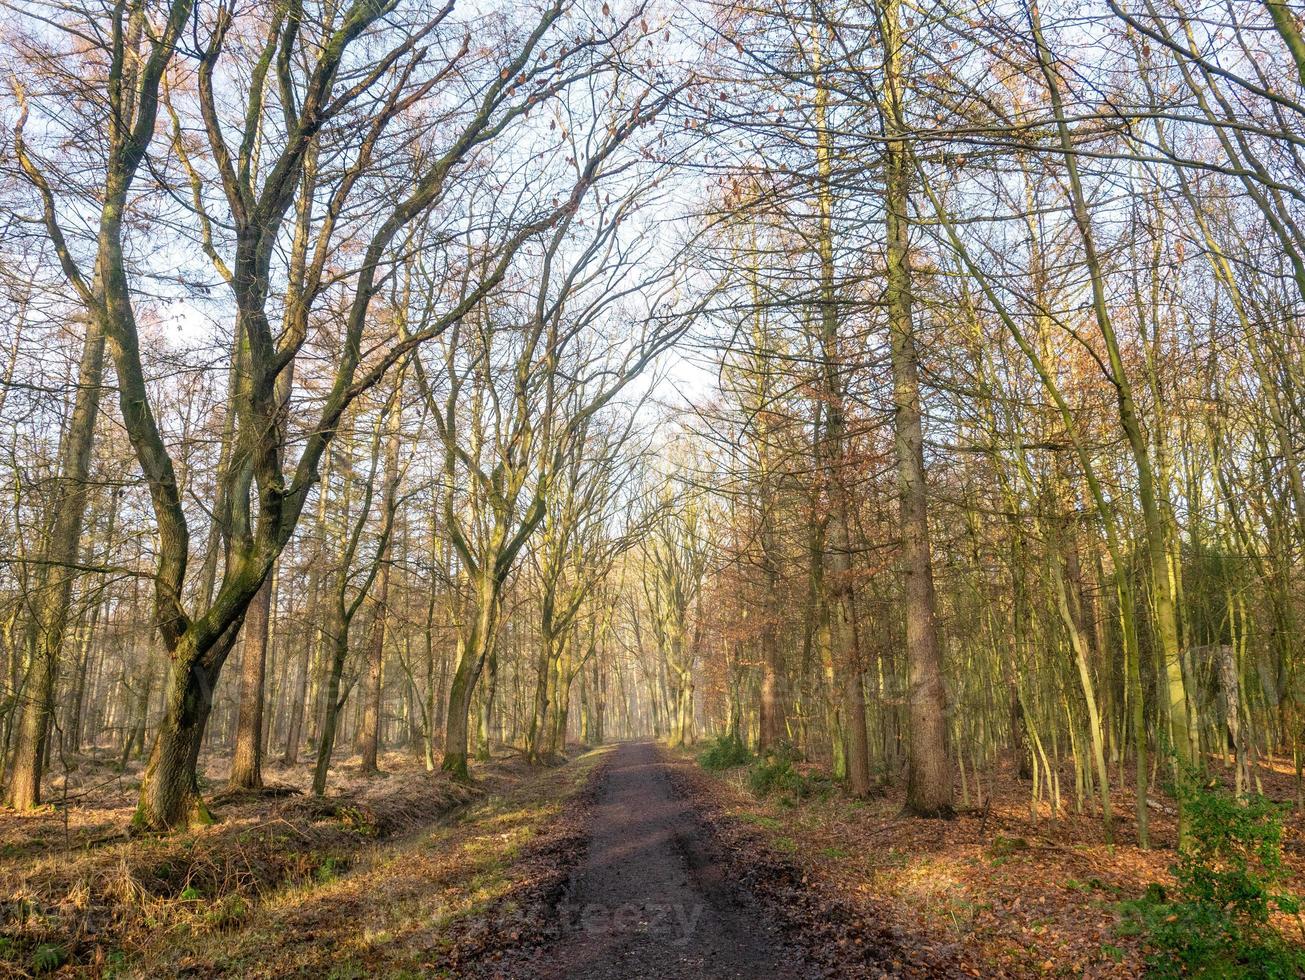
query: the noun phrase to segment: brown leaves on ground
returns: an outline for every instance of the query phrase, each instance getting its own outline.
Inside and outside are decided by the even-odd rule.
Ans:
[[[40,949],[57,949],[64,974],[125,969],[128,975],[211,977],[529,976],[558,935],[557,906],[585,848],[591,803],[606,753],[596,751],[562,767],[536,770],[508,757],[482,768],[474,790],[395,755],[385,761],[392,774],[379,780],[341,771],[336,796],[230,796],[220,808],[221,824],[175,835],[126,839],[131,794],[86,796],[77,809],[0,817],[0,894],[5,899],[0,975],[30,975]],[[1106,848],[1096,816],[1073,813],[1031,820],[1026,785],[1007,773],[982,783],[983,804],[945,822],[902,817],[900,796],[853,802],[837,792],[792,804],[778,796],[759,800],[743,789],[743,769],[717,777],[683,757],[671,765],[672,779],[710,830],[709,857],[769,906],[813,962],[829,977],[1046,976],[1126,977],[1141,973],[1143,952],[1137,940],[1116,934],[1119,901],[1138,897],[1150,882],[1168,883],[1174,831],[1171,806],[1152,813],[1153,851],[1135,846],[1128,794],[1118,793],[1118,844]],[[1287,820],[1284,849],[1291,891],[1305,891],[1305,852],[1299,815]],[[1291,798],[1290,774],[1262,771],[1263,788],[1273,799]]]
[[[744,788],[744,769],[708,775],[686,758],[677,768],[678,778],[709,802],[709,816],[733,851],[741,872],[793,905],[793,927],[812,933],[807,945],[832,944],[841,949],[873,946],[888,939],[897,947],[901,973],[922,975],[1135,977],[1142,972],[1144,952],[1138,939],[1117,933],[1119,902],[1140,897],[1150,882],[1170,884],[1176,831],[1171,802],[1151,811],[1151,851],[1135,845],[1131,793],[1116,793],[1116,847],[1104,845],[1099,815],[1067,812],[1052,820],[1045,807],[1036,823],[1030,817],[1028,785],[1006,772],[983,784],[984,805],[964,810],[952,821],[905,818],[901,793],[861,802],[839,794],[792,803],[777,795],[760,801]],[[1305,893],[1305,837],[1299,812],[1285,821],[1284,854],[1290,891]],[[1293,798],[1294,786],[1288,773],[1261,770],[1264,793],[1283,802]],[[796,873],[815,899],[807,901],[789,879]]]
[[[154,956],[158,949],[191,945],[221,947],[229,936],[253,924],[288,894],[309,896],[333,885],[349,868],[374,860],[384,843],[446,819],[470,802],[511,790],[534,775],[514,757],[484,766],[474,787],[454,782],[443,773],[429,773],[412,757],[393,752],[383,759],[383,777],[364,777],[342,766],[332,773],[333,793],[321,799],[292,790],[309,777],[307,771],[269,768],[268,777],[283,788],[269,794],[239,793],[213,796],[218,824],[166,835],[127,836],[135,799],[132,776],[105,777],[105,767],[84,765],[75,791],[81,805],[26,814],[0,813],[0,975],[35,973],[42,957],[71,971],[100,969]],[[176,962],[162,972],[182,972],[189,967]],[[405,870],[396,864],[396,888]]]
[[[706,774],[691,761],[682,759],[670,767],[676,790],[693,804],[699,817],[710,830],[719,850],[718,859],[729,863],[731,875],[765,902],[808,958],[830,978],[930,977],[954,975],[959,972],[948,942],[941,936],[904,929],[896,916],[867,893],[848,894],[793,853],[797,849],[790,838],[765,832],[782,828],[776,818],[762,817],[763,805],[714,776]],[[764,830],[758,826],[757,819],[769,821]],[[815,843],[804,839],[803,852]]]

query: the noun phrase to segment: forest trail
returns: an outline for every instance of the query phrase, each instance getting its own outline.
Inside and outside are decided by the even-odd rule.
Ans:
[[[593,814],[587,855],[577,872],[560,911],[564,930],[556,948],[549,951],[546,976],[558,978],[741,978],[802,976],[807,972],[768,911],[728,875],[724,865],[707,858],[706,831],[687,802],[675,795],[658,748],[647,741],[619,745],[609,763]]]

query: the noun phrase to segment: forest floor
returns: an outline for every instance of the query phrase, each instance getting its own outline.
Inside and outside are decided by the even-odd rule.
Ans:
[[[1119,933],[1119,903],[1170,879],[1174,823],[1167,803],[1152,815],[1153,850],[1135,847],[1127,794],[1121,794],[1117,846],[1102,845],[1099,820],[1084,813],[1031,820],[1026,785],[1010,776],[984,777],[983,804],[945,822],[906,818],[898,795],[851,801],[806,766],[818,793],[758,798],[748,791],[744,768],[708,773],[687,753],[671,753],[645,742],[605,747],[544,770],[525,766],[513,752],[477,767],[472,788],[426,772],[410,754],[384,758],[385,777],[365,777],[346,764],[332,773],[332,795],[211,796],[219,823],[183,833],[127,838],[134,776],[110,779],[105,766],[87,762],[75,772],[66,796],[78,804],[24,816],[0,812],[0,976],[408,978],[413,977],[576,978],[753,977],[1137,976],[1143,969],[1140,940]],[[1305,892],[1305,829],[1295,813],[1287,821],[1284,845],[1290,888]],[[1264,792],[1288,800],[1295,788],[1288,773],[1263,772]],[[272,768],[268,779],[281,787],[306,782],[306,771]]]
[[[506,891],[556,888],[560,867],[569,866],[581,832],[562,816],[563,800],[577,802],[603,755],[600,750],[553,769],[531,769],[512,752],[475,767],[475,785],[460,785],[441,773],[428,773],[411,754],[389,753],[381,759],[382,776],[366,777],[349,764],[334,767],[327,797],[309,796],[310,768],[266,767],[271,795],[212,793],[208,798],[219,822],[180,833],[128,837],[139,771],[116,772],[101,760],[85,759],[46,798],[72,802],[25,815],[0,811],[0,976],[305,976],[338,978],[457,972],[457,960],[486,952],[487,942],[461,920]],[[225,773],[207,772],[214,784]]]
[[[1076,813],[1072,797],[1054,820],[1044,804],[1036,821],[1030,811],[1029,784],[1006,770],[982,778],[982,805],[963,808],[954,820],[923,820],[903,816],[904,793],[901,786],[871,800],[855,801],[832,789],[799,799],[777,793],[760,798],[749,791],[746,767],[707,773],[686,753],[679,753],[673,777],[701,802],[706,817],[735,848],[754,854],[776,852],[799,867],[807,888],[908,940],[903,944],[954,966],[945,972],[976,976],[1037,977],[1044,976],[1135,977],[1144,973],[1144,942],[1124,926],[1119,903],[1141,897],[1151,882],[1171,886],[1177,828],[1172,800],[1161,798],[1150,812],[1151,850],[1137,847],[1132,792],[1115,792],[1116,845],[1104,845],[1099,812]],[[1285,815],[1283,841],[1285,884],[1294,895],[1305,895],[1305,818],[1297,809]],[[1295,797],[1295,775],[1285,766],[1258,770],[1264,796],[1288,804]],[[1298,920],[1280,922],[1284,935],[1305,943],[1305,928]],[[815,766],[798,766],[817,785],[829,785]]]
[[[553,768],[533,769],[506,755],[476,769],[475,788],[460,787],[398,755],[386,759],[387,778],[334,774],[335,796],[211,797],[219,823],[181,833],[127,839],[132,778],[110,790],[91,765],[80,768],[79,806],[24,816],[0,814],[0,896],[4,897],[0,976],[219,977],[361,977],[640,978],[862,977],[955,975],[954,965],[936,950],[805,884],[802,869],[785,855],[718,822],[712,782],[686,780],[697,768],[644,741],[594,750]]]

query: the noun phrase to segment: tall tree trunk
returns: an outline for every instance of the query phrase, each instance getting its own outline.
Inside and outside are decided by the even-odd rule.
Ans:
[[[248,609],[245,620],[240,681],[240,696],[235,748],[233,753],[229,783],[232,788],[257,789],[262,787],[263,725],[265,694],[266,665],[272,606],[276,589],[275,572],[268,576]]]
[[[364,774],[375,774],[379,772],[378,759],[381,737],[381,708],[383,673],[383,655],[386,636],[386,607],[390,574],[390,563],[386,557],[380,572],[379,590],[376,605],[376,617],[373,627],[368,659],[362,708],[360,739],[361,769]]]
[[[894,395],[895,441],[899,481],[908,676],[908,773],[907,810],[919,816],[950,816],[953,811],[953,782],[946,742],[948,727],[929,536],[927,487],[924,464],[918,361],[912,317],[908,195],[909,155],[902,133],[906,132],[900,0],[881,0],[880,7],[884,54],[884,119],[887,141],[885,145],[887,300]]]
[[[762,674],[759,707],[759,726],[758,751],[763,754],[778,749],[785,739],[786,730],[780,681],[782,673],[782,659],[780,653],[778,630],[775,624],[767,624],[761,637],[762,655]],[[771,574],[768,592],[771,597],[775,595],[774,578]]]
[[[460,656],[451,682],[446,720],[445,743],[441,769],[464,781],[470,778],[467,763],[470,711],[473,694],[493,642],[493,634],[497,627],[499,595],[497,586],[490,573],[482,573],[477,590],[473,620],[461,643]]]
[[[490,761],[492,754],[491,746],[493,735],[492,727],[498,683],[498,660],[496,644],[492,644],[486,658],[485,677],[479,722],[479,731],[477,759],[482,762]]]
[[[434,589],[427,605],[426,632],[424,639],[426,693],[425,691],[423,744],[424,762],[427,772],[436,769],[435,750],[435,733],[438,722],[436,714],[437,706],[442,699],[442,693],[436,691],[435,649],[433,633],[433,626],[435,602]]]
[[[604,743],[606,736],[607,692],[607,673],[595,657],[592,666],[593,714],[593,722],[591,731],[592,743],[596,745]]]
[[[546,589],[541,608],[540,634],[535,662],[535,688],[526,742],[527,748],[527,760],[532,766],[546,762],[543,746],[548,718],[548,709],[550,698],[550,685],[555,657],[554,650],[558,641],[552,623],[552,599]]]
[[[313,637],[311,641],[301,641],[300,650],[295,656],[295,664],[293,682],[289,695],[289,719],[287,724],[286,739],[282,760],[285,765],[296,766],[303,734],[303,725],[309,691],[309,675],[313,649],[321,644],[321,632],[318,628],[313,630]],[[310,609],[317,609],[319,603],[313,598],[310,602]]]
[[[817,45],[817,209],[819,220],[818,250],[821,267],[819,305],[820,396],[825,429],[816,443],[817,467],[825,489],[825,512],[819,519],[813,547],[815,601],[824,609],[817,632],[834,709],[831,713],[834,770],[847,779],[850,792],[859,798],[870,791],[869,755],[864,693],[854,611],[850,500],[848,491],[845,380],[843,375],[835,275],[833,219],[832,153],[827,123],[828,89],[821,72],[820,49]]]
[[[340,690],[344,665],[348,654],[348,638],[347,629],[342,629],[335,638],[324,697],[324,711],[313,780],[313,793],[317,796],[324,796],[340,713],[345,699]]]
[[[11,767],[7,801],[14,809],[25,810],[39,805],[58,666],[66,628],[88,494],[88,478],[103,375],[105,336],[99,316],[88,317],[78,374],[77,391],[71,421],[60,448],[60,475],[51,505],[55,508],[50,539],[43,553],[44,563],[37,576],[38,588],[32,612],[33,623],[31,657]]]
[[[92,654],[95,649],[95,636],[100,616],[106,604],[107,592],[107,583],[102,582],[97,590],[86,631],[82,641],[75,681],[75,687],[69,708],[66,729],[70,749],[75,752],[80,751],[82,745],[86,699]],[[122,496],[121,487],[115,487],[111,493],[104,542],[104,562],[107,566],[113,552],[116,527]],[[92,685],[91,692],[93,697],[94,690]]]
[[[380,564],[378,590],[376,598],[376,616],[368,659],[361,728],[362,771],[366,774],[377,773],[381,737],[384,651],[387,638],[388,608],[393,542],[392,528],[398,504],[397,494],[400,477],[400,452],[402,437],[402,401],[401,394],[403,373],[400,369],[387,411],[389,430],[386,448],[383,499],[387,532],[385,544],[378,556]]]
[[[134,823],[143,828],[172,827],[194,822],[210,823],[212,818],[199,793],[197,778],[197,761],[206,725],[213,706],[213,681],[234,643],[241,624],[237,620],[203,657],[186,649],[181,651],[190,665],[187,669],[173,664],[164,693],[164,712],[143,777]]]

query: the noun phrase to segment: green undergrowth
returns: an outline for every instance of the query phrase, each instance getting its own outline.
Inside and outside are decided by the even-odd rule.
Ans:
[[[804,772],[798,768],[799,757],[788,746],[780,746],[761,755],[754,755],[738,736],[726,734],[715,737],[697,756],[698,764],[705,770],[718,772],[746,767],[746,785],[756,797],[777,796],[781,803],[791,804],[813,798],[825,799],[834,786],[829,777],[816,771]]]
[[[697,757],[700,767],[710,771],[721,771],[742,766],[752,761],[753,756],[741,739],[734,735],[725,734],[715,738]]]
[[[748,770],[748,786],[752,793],[758,797],[777,796],[781,803],[791,804],[812,798],[825,799],[833,789],[833,784],[829,777],[817,771],[802,772],[795,766],[796,758],[789,750],[780,749],[757,759]]]
[[[1189,832],[1171,869],[1177,884],[1172,890],[1153,883],[1140,899],[1121,903],[1120,934],[1143,936],[1150,948],[1148,967],[1156,977],[1287,978],[1305,975],[1305,948],[1284,936],[1275,925],[1275,917],[1295,916],[1297,929],[1301,928],[1299,900],[1282,889],[1282,810],[1277,804],[1256,795],[1240,801],[1220,786],[1206,785],[1192,777],[1181,795]]]

